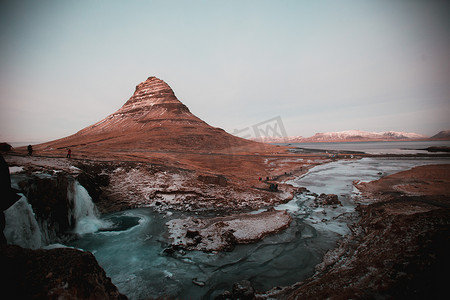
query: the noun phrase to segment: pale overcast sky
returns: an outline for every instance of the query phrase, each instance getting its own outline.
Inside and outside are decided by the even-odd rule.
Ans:
[[[355,129],[371,131],[405,131],[431,135],[450,126],[450,1],[417,0],[265,1],[131,1],[118,0],[29,1],[14,0],[0,2],[0,142],[43,141],[64,137],[100,120],[119,109],[133,93],[136,85],[153,75],[167,82],[181,101],[196,115],[210,124],[231,132],[280,116],[288,135],[310,136],[317,132],[336,131]]]

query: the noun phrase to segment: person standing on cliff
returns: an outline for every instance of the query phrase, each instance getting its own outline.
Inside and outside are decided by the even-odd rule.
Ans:
[[[28,151],[28,155],[30,155],[31,157],[33,150],[31,145],[28,145],[27,149]]]
[[[67,154],[66,158],[67,156],[67,158],[71,158],[71,150],[69,147]]]

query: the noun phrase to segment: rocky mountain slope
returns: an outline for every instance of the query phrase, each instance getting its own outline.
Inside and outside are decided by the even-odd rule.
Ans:
[[[155,77],[149,77],[147,80],[137,85],[134,93],[131,97],[119,110],[93,125],[89,126],[70,136],[54,141],[34,146],[38,152],[49,154],[64,154],[70,148],[79,155],[98,157],[108,153],[121,154],[125,156],[130,152],[169,151],[194,152],[231,152],[251,149],[255,147],[262,146],[254,142],[233,136],[218,128],[212,127],[191,113],[187,107],[177,99],[173,91],[167,83]]]
[[[269,190],[270,183],[257,179],[277,176],[289,172],[304,172],[317,162],[300,160],[294,155],[289,153],[282,147],[260,143],[236,137],[209,125],[191,113],[187,107],[179,101],[167,83],[155,77],[150,77],[137,86],[134,93],[118,111],[68,137],[38,145],[33,145],[33,156],[28,158],[39,160],[56,158],[64,160],[68,149],[72,151],[71,160],[89,176],[90,180],[83,180],[82,185],[90,186],[100,174],[109,178],[109,184],[104,187],[99,181],[98,188],[88,189],[95,201],[100,198],[96,204],[102,212],[118,210],[128,207],[147,206],[153,203],[159,203],[161,207],[187,205],[193,210],[211,206],[211,200],[216,208],[250,206],[255,208],[265,204],[285,201],[292,196],[289,187],[279,186],[283,192],[274,193]],[[26,147],[14,150],[14,154],[26,155]]]
[[[435,139],[450,139],[450,130],[445,130],[441,131],[435,135],[434,135],[430,138]]]

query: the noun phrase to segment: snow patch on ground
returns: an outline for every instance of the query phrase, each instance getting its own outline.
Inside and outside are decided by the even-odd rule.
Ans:
[[[13,167],[9,167],[9,170],[10,174],[14,174],[19,173],[23,171],[24,171],[24,167],[20,166],[11,166]]]
[[[10,156],[5,156],[5,160],[7,161],[8,165],[17,166],[23,167],[24,169],[28,167],[39,168],[43,168],[49,170],[54,169],[59,170],[63,170],[69,173],[73,173],[74,171],[79,172],[74,169],[71,159],[61,158],[50,158],[34,156]]]
[[[292,219],[286,211],[279,211],[273,210],[254,214],[243,214],[207,219],[201,219],[190,217],[183,219],[174,219],[166,223],[169,229],[170,237],[173,241],[172,245],[181,246],[190,250],[201,250],[205,251],[224,250],[231,250],[235,244],[243,244],[257,241],[269,234],[276,233],[288,227]]]

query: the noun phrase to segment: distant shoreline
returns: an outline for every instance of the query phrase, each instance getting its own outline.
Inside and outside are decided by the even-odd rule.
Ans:
[[[288,141],[289,137],[285,139],[263,139],[265,140],[259,139],[252,139],[255,141],[272,144],[284,144],[307,143],[358,143],[381,142],[415,142],[438,141],[442,141],[446,142],[450,141],[450,138],[431,138],[409,139],[361,139],[357,138],[351,139],[353,138],[345,139],[336,139],[318,140],[309,138],[305,138],[289,140]]]

